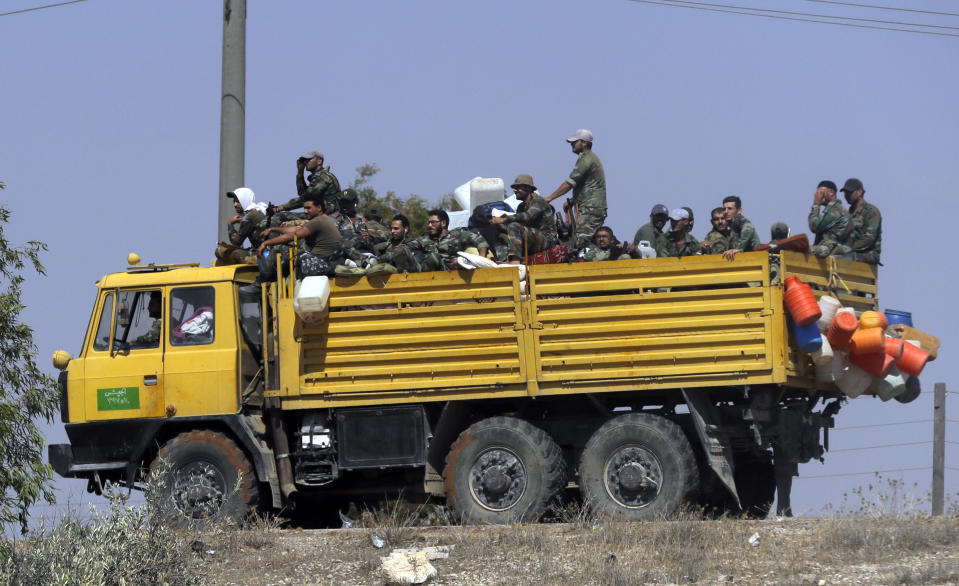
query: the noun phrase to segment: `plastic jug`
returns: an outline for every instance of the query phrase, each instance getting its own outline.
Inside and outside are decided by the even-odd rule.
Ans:
[[[884,379],[875,379],[870,385],[870,389],[883,401],[887,401],[904,393],[906,388],[905,376],[900,373],[895,367],[889,373]]]
[[[294,291],[293,308],[297,315],[302,319],[306,320],[312,318],[326,310],[330,291],[329,279],[325,276],[309,276],[297,282]]]
[[[918,377],[923,369],[929,358],[929,354],[920,348],[918,342],[911,340],[906,340],[902,345],[902,356],[896,363],[897,368],[902,372],[912,377]]]
[[[859,367],[874,377],[882,379],[888,376],[895,364],[893,358],[884,352],[876,352],[867,354],[851,354],[849,357],[850,362]]]
[[[784,302],[797,326],[807,326],[817,321],[822,314],[817,301],[808,284],[803,283],[797,276],[793,275],[785,279],[786,290],[784,294]]]
[[[822,314],[817,322],[820,330],[824,332],[828,331],[829,326],[841,304],[839,300],[834,297],[825,294],[824,296],[820,297],[818,303]]]
[[[842,348],[846,347],[851,337],[856,330],[858,325],[858,320],[852,310],[846,311],[844,308],[837,311],[828,329],[827,336],[833,348]]]
[[[837,386],[847,395],[854,398],[857,397],[867,390],[873,379],[871,375],[854,364],[845,361],[843,365],[842,373],[836,382]]]
[[[884,351],[886,337],[884,331],[877,327],[864,329],[862,328],[857,329],[852,335],[849,340],[847,346],[853,354],[868,354],[882,352]]]
[[[822,346],[822,336],[816,323],[814,321],[805,326],[800,326],[794,322],[791,324],[793,333],[800,351],[808,354],[820,350]]]
[[[832,361],[834,354],[828,339],[825,335],[821,335],[821,347],[811,353],[812,358],[817,367],[817,374],[820,367],[826,365]]]

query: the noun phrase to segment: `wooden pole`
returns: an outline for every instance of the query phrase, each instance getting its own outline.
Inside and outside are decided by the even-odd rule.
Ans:
[[[945,456],[945,425],[946,421],[945,408],[946,388],[944,383],[935,383],[934,408],[933,452],[932,499],[932,515],[941,516],[944,512],[944,478]]]

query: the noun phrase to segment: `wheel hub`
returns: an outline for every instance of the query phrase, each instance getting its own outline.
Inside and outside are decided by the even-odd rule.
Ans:
[[[517,456],[510,450],[503,448],[492,448],[479,455],[470,470],[470,489],[475,500],[484,507],[491,510],[507,510],[518,502],[525,492],[527,483],[527,474],[524,466]]]
[[[205,518],[215,515],[221,506],[225,492],[226,485],[225,480],[216,467],[204,462],[191,462],[176,472],[173,493],[177,508],[187,517],[195,519]]]
[[[619,449],[612,454],[606,464],[604,478],[607,491],[616,502],[625,507],[638,508],[646,506],[655,500],[659,493],[662,483],[662,469],[655,455],[644,448],[636,446],[628,446]]]

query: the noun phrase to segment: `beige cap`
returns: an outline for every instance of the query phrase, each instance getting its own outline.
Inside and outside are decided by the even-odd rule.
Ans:
[[[536,188],[532,176],[528,174],[519,174],[511,185],[511,188],[514,188],[518,186],[527,186],[531,187],[535,192]]]

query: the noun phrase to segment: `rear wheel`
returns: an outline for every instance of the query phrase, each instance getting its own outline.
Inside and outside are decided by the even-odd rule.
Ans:
[[[523,420],[509,417],[494,417],[477,422],[463,432],[453,444],[447,458],[443,477],[448,504],[466,522],[502,524],[538,519],[566,484],[566,467],[560,448],[544,431]]]
[[[151,477],[150,490],[156,490],[160,499],[160,512],[176,524],[182,525],[213,520],[225,520],[240,523],[259,505],[259,492],[256,477],[250,462],[234,442],[221,433],[203,430],[183,433],[164,444],[151,466]]]
[[[619,416],[605,423],[589,438],[582,455],[579,471],[580,487],[587,505],[598,515],[633,520],[655,519],[673,513],[683,505],[698,485],[698,472],[694,455],[684,433],[678,425],[662,417],[639,413]]]

